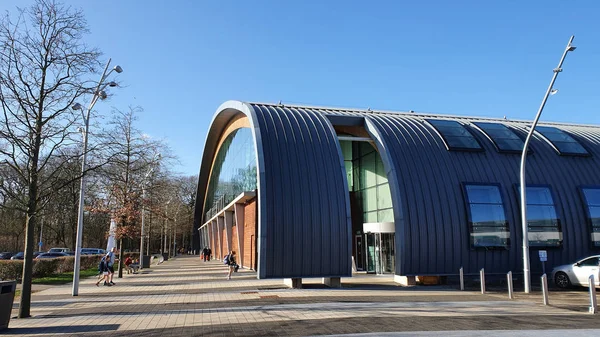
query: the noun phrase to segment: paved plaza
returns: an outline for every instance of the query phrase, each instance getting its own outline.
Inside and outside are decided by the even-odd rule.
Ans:
[[[58,336],[317,336],[323,335],[378,336],[456,336],[511,335],[536,336],[542,333],[549,336],[597,336],[600,332],[600,315],[588,314],[587,292],[580,290],[551,293],[551,306],[543,306],[540,293],[518,294],[516,300],[508,300],[506,294],[499,291],[483,295],[475,291],[459,291],[447,286],[430,286],[400,287],[394,284],[390,276],[359,275],[355,277],[342,279],[342,289],[330,289],[320,284],[320,280],[305,279],[304,289],[287,289],[281,279],[257,280],[255,272],[241,269],[231,280],[226,280],[226,267],[219,261],[201,262],[198,257],[182,256],[120,279],[115,278],[116,285],[112,287],[95,287],[95,279],[82,279],[79,297],[71,297],[71,285],[49,287],[32,294],[32,318],[12,319],[8,330],[2,331],[3,335]],[[13,318],[17,313],[17,302],[13,309]]]

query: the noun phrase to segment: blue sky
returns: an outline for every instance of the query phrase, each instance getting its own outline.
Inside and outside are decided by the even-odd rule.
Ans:
[[[96,110],[109,112],[112,106],[124,110],[130,105],[140,105],[146,110],[139,117],[139,128],[153,137],[166,139],[183,164],[175,169],[183,174],[197,174],[209,124],[218,106],[228,100],[292,103],[448,114],[533,119],[569,37],[575,34],[576,51],[569,54],[555,86],[560,92],[549,99],[541,120],[593,124],[600,124],[600,2],[596,1],[313,1],[119,1],[115,0],[89,1],[66,0],[66,4],[84,9],[91,31],[86,42],[104,51],[104,61],[110,57],[125,70],[118,78],[126,86],[113,91],[115,95],[110,101],[97,103]],[[33,3],[28,0],[1,0],[1,11]]]

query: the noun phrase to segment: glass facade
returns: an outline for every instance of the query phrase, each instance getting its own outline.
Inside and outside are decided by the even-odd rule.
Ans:
[[[386,222],[394,222],[392,202],[391,195],[387,178],[380,155],[372,144],[367,142],[340,141],[345,163],[345,170],[348,182],[349,191],[354,192],[358,192],[360,198],[363,215],[363,222],[367,223]]]
[[[510,232],[499,188],[497,185],[467,184],[465,190],[468,202],[469,212],[470,236],[471,246],[475,248],[480,247],[498,247],[509,248]]]
[[[436,129],[441,135],[446,145],[449,150],[482,150],[481,146],[471,133],[461,124],[455,121],[447,120],[441,120],[427,119],[426,121]]]
[[[588,215],[588,220],[590,225],[591,237],[592,245],[596,247],[600,247],[600,188],[582,188],[583,195],[584,195],[587,207]]]
[[[526,191],[528,231],[528,237],[530,246],[552,247],[560,246],[562,243],[562,233],[560,221],[557,215],[551,191],[549,187],[541,186],[528,186]],[[518,191],[520,197],[520,187],[516,187]]]
[[[484,132],[488,135],[495,145],[500,152],[504,152],[521,153],[524,145],[524,141],[520,138],[510,129],[506,126],[502,124],[498,123],[476,122],[473,124],[480,128]]]
[[[551,142],[561,155],[589,155],[588,151],[572,137],[565,132],[555,127],[542,126],[538,126],[534,129],[541,134],[550,142]]]
[[[216,157],[213,167],[208,186],[208,191],[205,203],[205,221],[209,219],[214,213],[219,211],[236,197],[244,191],[254,191],[257,187],[257,179],[256,156],[251,130],[248,128],[240,128],[229,134],[222,144]]]

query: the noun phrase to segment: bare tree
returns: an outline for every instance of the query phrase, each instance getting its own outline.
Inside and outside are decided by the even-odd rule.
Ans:
[[[86,76],[95,72],[98,66],[99,52],[83,44],[83,36],[88,33],[87,24],[82,12],[62,5],[52,0],[36,0],[35,4],[26,9],[18,9],[19,14],[13,22],[8,12],[0,21],[0,101],[2,114],[0,124],[0,165],[7,167],[15,173],[17,179],[9,184],[3,183],[0,188],[18,202],[16,208],[25,213],[25,257],[22,280],[23,284],[18,318],[30,317],[31,286],[34,240],[34,230],[36,226],[40,203],[64,185],[64,181],[56,177],[63,167],[60,163],[49,168],[49,160],[69,152],[60,153],[60,149],[73,144],[76,132],[77,117],[70,108],[74,101],[86,91]],[[11,188],[18,184],[27,190],[22,197],[11,194]],[[66,163],[70,158],[66,154],[61,160]]]
[[[107,196],[110,202],[105,203],[109,208],[117,223],[117,230],[115,239],[119,241],[120,252],[119,261],[120,266],[118,277],[122,278],[123,244],[123,239],[131,239],[139,237],[140,232],[142,201],[142,185],[144,176],[150,168],[155,166],[157,161],[166,161],[170,156],[170,152],[166,145],[159,141],[153,140],[135,127],[136,114],[142,111],[142,107],[131,107],[126,111],[115,110],[114,119],[111,123],[113,127],[112,131],[107,134],[111,160],[103,170],[105,176]],[[156,153],[161,153],[162,157],[156,157]]]
[[[181,219],[182,223],[180,224],[181,232],[181,239],[182,247],[185,248],[191,245],[191,241],[193,237],[193,221],[197,186],[198,176],[186,176],[178,178],[181,192],[180,193],[183,212]]]

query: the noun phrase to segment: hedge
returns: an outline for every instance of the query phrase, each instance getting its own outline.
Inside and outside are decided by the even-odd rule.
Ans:
[[[33,272],[32,276],[35,278],[39,278],[62,273],[73,271],[74,263],[74,256],[69,256],[65,257],[62,257],[50,259],[33,259]],[[0,280],[20,280],[22,276],[23,262],[22,260],[0,260]],[[92,268],[97,266],[102,256],[100,255],[82,255],[80,261],[80,270]]]

